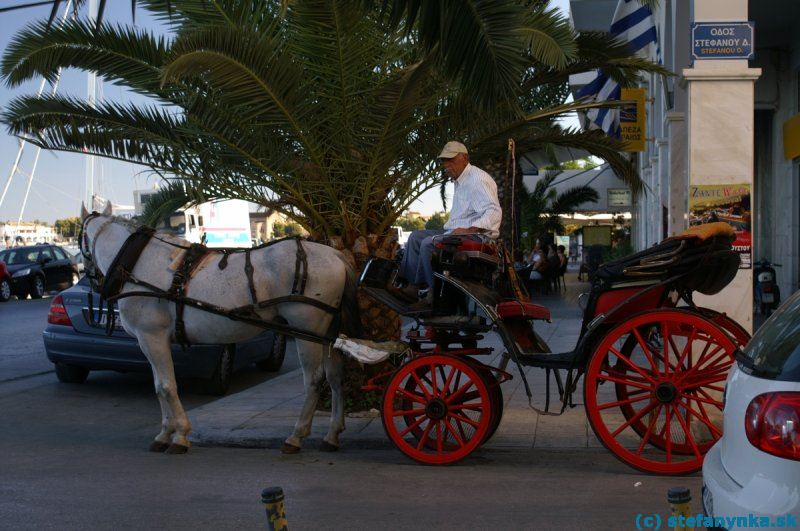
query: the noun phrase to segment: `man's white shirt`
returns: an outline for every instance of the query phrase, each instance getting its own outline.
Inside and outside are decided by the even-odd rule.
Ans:
[[[487,230],[493,238],[498,236],[502,217],[502,210],[498,200],[496,183],[489,174],[477,167],[468,164],[455,182],[452,207],[448,222],[444,225],[444,229],[449,231],[454,229],[476,227]]]

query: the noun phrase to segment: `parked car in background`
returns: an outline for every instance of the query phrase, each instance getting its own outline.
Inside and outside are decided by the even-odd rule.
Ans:
[[[4,302],[8,301],[12,294],[12,278],[4,261],[0,261],[0,302]]]
[[[74,259],[60,247],[47,244],[41,244],[33,246],[17,247],[0,252],[0,261],[4,261],[11,276],[11,285],[12,293],[22,300],[29,295],[34,299],[41,298],[46,292],[65,288],[73,285],[78,280],[78,271]]]
[[[738,523],[735,517],[764,516],[774,522],[769,527],[790,527],[785,520],[782,526],[779,522],[788,515],[798,518],[800,514],[800,291],[785,302],[757,332],[745,348],[737,353],[737,361],[728,378],[724,398],[724,432],[722,438],[713,446],[705,457],[703,468],[703,505],[705,515],[721,518],[734,517],[716,526],[731,529],[749,526],[747,521]]]
[[[110,336],[106,335],[106,312],[99,316],[99,295],[93,292],[94,321],[90,320],[88,295],[91,290],[88,277],[83,277],[76,285],[60,293],[52,300],[43,339],[48,359],[55,364],[56,375],[62,383],[84,383],[91,370],[105,370],[150,372],[150,366],[135,338],[125,332],[117,317],[115,329]],[[206,379],[206,391],[211,394],[222,395],[227,392],[234,371],[255,363],[262,370],[274,372],[280,369],[284,361],[286,346],[285,337],[268,331],[250,340],[228,345],[214,345],[194,344],[184,350],[180,345],[172,345],[173,360],[177,376]]]

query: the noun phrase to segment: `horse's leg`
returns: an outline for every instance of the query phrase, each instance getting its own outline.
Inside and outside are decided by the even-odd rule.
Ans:
[[[331,414],[329,430],[321,444],[320,449],[324,451],[336,451],[339,447],[339,434],[345,430],[344,415],[344,404],[342,384],[343,380],[343,365],[341,353],[330,346],[323,349],[325,353],[323,361],[325,372],[331,391]]]
[[[139,344],[149,361],[153,371],[155,391],[162,408],[162,429],[151,445],[152,450],[162,450],[164,443],[168,445],[164,450],[168,453],[178,454],[186,452],[190,445],[187,436],[191,428],[189,420],[178,397],[177,386],[172,358],[169,331],[165,330],[157,333],[143,333],[137,334]]]
[[[299,359],[303,373],[305,393],[305,398],[301,413],[295,425],[293,433],[286,439],[282,448],[283,453],[296,453],[300,451],[302,440],[310,434],[314,414],[319,396],[319,386],[324,377],[323,360],[323,349],[322,345],[296,339],[296,343]]]

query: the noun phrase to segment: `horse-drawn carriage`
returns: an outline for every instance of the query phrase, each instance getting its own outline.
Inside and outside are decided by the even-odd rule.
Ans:
[[[417,322],[405,337],[409,354],[395,371],[374,377],[364,389],[383,392],[381,415],[387,435],[398,449],[415,460],[429,464],[453,463],[467,456],[491,437],[499,425],[503,411],[502,383],[512,378],[505,366],[510,362],[518,368],[530,401],[531,391],[522,368],[528,366],[546,369],[547,393],[544,413],[549,413],[551,373],[561,402],[559,414],[570,405],[583,375],[583,398],[588,420],[599,440],[625,463],[645,472],[679,475],[700,469],[704,454],[722,434],[715,421],[722,408],[722,389],[736,348],[749,340],[748,332],[725,315],[693,304],[692,293],[714,294],[734,278],[740,259],[731,249],[731,233],[722,223],[666,240],[646,251],[603,265],[596,274],[589,294],[578,343],[571,352],[553,353],[534,329],[535,320],[550,320],[550,310],[529,300],[501,243],[474,236],[442,236],[435,241],[434,263],[436,272],[432,310],[412,313],[390,288],[397,264],[387,260],[372,259],[361,276],[361,286],[369,295]],[[477,344],[490,330],[499,334],[505,349],[500,367],[491,367],[477,358],[493,351]]]
[[[417,321],[401,345],[407,353],[397,370],[372,378],[366,390],[383,390],[382,415],[388,437],[403,453],[423,463],[444,464],[461,460],[490,438],[500,424],[503,408],[502,383],[511,378],[506,366],[512,362],[518,369],[530,401],[531,392],[522,366],[540,367],[547,371],[545,413],[549,413],[550,375],[554,377],[563,412],[571,404],[583,376],[583,399],[589,423],[602,443],[626,463],[643,471],[675,475],[699,469],[705,452],[722,434],[715,421],[722,408],[722,387],[737,347],[749,341],[747,332],[723,314],[694,305],[692,292],[717,293],[734,278],[740,261],[731,248],[734,234],[726,224],[700,226],[642,252],[604,265],[595,273],[578,342],[571,352],[552,353],[533,327],[536,320],[551,320],[548,309],[532,302],[518,280],[503,244],[477,236],[442,236],[436,241],[434,298],[431,310],[414,312],[390,290],[396,263],[374,258],[363,271],[360,283],[367,294]],[[310,429],[322,379],[327,377],[332,393],[331,423],[322,449],[335,449],[344,426],[341,358],[333,352],[323,355],[342,331],[357,330],[356,278],[340,253],[325,245],[290,238],[251,249],[210,250],[112,217],[109,204],[103,214],[83,212],[80,245],[93,286],[112,306],[118,304],[123,327],[134,336],[153,367],[156,392],[162,407],[162,426],[150,449],[180,454],[188,449],[190,425],[177,394],[170,345],[172,341],[226,343],[253,337],[266,327],[296,338],[306,389],[306,400],[293,433],[287,438],[284,451],[297,451]],[[478,343],[490,330],[499,334],[505,350],[500,367],[491,367],[478,359],[493,350]],[[276,265],[294,263],[294,271]]]

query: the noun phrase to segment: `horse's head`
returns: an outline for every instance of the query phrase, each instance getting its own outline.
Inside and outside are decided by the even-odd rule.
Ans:
[[[97,238],[102,231],[115,221],[112,215],[112,202],[108,201],[102,213],[94,211],[90,213],[86,209],[84,204],[81,205],[81,229],[79,235],[79,249],[84,261],[84,273],[90,280],[91,286],[94,291],[100,291],[103,279],[103,274],[98,268],[95,261],[95,253]]]

